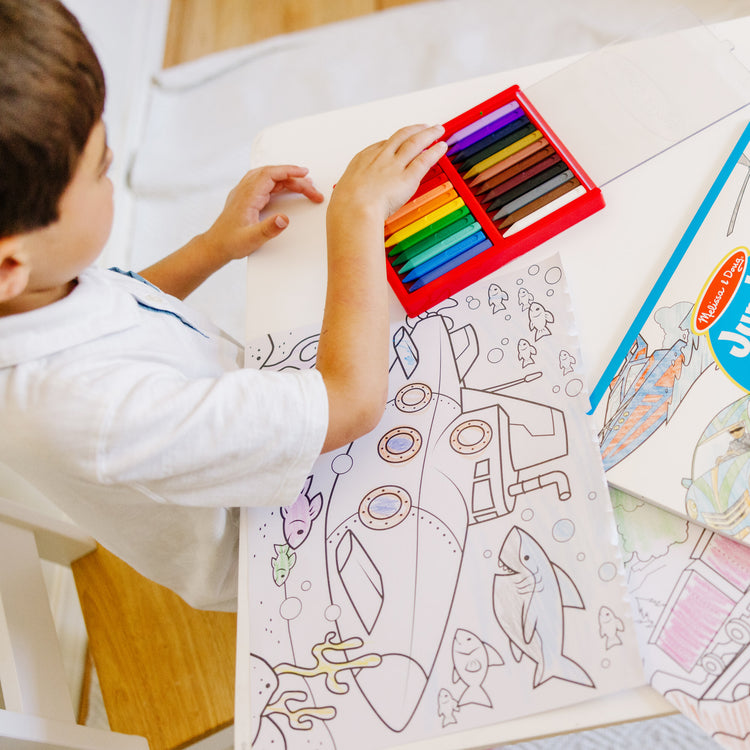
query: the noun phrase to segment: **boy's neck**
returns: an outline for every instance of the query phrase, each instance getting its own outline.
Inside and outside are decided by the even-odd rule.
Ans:
[[[29,312],[48,305],[58,301],[69,295],[78,283],[77,279],[73,279],[62,286],[52,288],[30,291],[28,291],[12,299],[5,302],[0,302],[0,317]]]

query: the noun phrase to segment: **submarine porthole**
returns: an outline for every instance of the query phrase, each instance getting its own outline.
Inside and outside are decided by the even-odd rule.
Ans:
[[[382,459],[390,463],[402,463],[414,457],[420,450],[422,443],[422,439],[420,433],[415,429],[408,427],[397,427],[385,433],[379,442],[378,447],[378,452]]]
[[[407,517],[411,509],[411,499],[407,491],[400,487],[393,485],[385,485],[370,491],[362,500],[359,507],[359,520],[368,527],[375,530],[385,530],[395,527]]]
[[[412,413],[418,411],[426,407],[430,403],[432,396],[432,390],[428,385],[421,383],[410,383],[401,388],[397,393],[394,400],[396,406],[401,412]]]
[[[490,442],[492,438],[492,430],[489,424],[482,420],[467,420],[458,425],[452,432],[450,438],[451,447],[457,452],[463,454],[473,454],[482,451]]]

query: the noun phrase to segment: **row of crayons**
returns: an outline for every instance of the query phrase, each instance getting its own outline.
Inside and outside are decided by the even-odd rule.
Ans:
[[[500,232],[506,237],[549,213],[548,205],[560,198],[551,211],[583,192],[582,185],[571,169],[518,102],[513,101],[498,109],[455,133],[447,139],[448,147],[447,157],[455,167]],[[517,224],[524,219],[522,227]]]
[[[475,200],[472,210],[460,194],[450,176],[437,163],[424,179],[415,195],[398,211],[389,217],[385,225],[385,240],[389,261],[410,293],[439,278],[508,237],[531,225],[585,193],[585,189],[570,167],[518,102],[513,100],[449,135],[446,157]]]
[[[391,265],[396,269],[402,282],[408,286],[411,293],[492,246],[491,242],[482,227],[441,168],[436,165],[426,177],[414,197],[387,220],[385,226],[386,236],[385,243]]]

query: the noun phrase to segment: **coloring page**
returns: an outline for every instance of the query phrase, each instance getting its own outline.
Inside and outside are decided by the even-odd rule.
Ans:
[[[722,746],[734,750],[748,747],[750,723],[750,548],[737,542],[617,490],[612,490],[612,501],[625,558],[626,578],[633,605],[633,614],[649,682],[684,714],[698,724]]]
[[[321,456],[289,507],[248,509],[250,620],[251,740],[255,749],[302,748],[374,750],[472,728],[579,702],[644,683],[610,503],[585,389],[565,277],[557,255],[542,263],[491,275],[416,318],[404,318],[393,325],[388,400],[380,425],[347,447]],[[248,364],[280,369],[313,367],[317,340],[314,330],[264,338],[247,348]]]
[[[750,532],[750,505],[747,501],[750,478],[750,367],[750,275],[748,271],[750,216],[747,187],[750,176],[750,128],[746,129],[713,185],[629,332],[628,348],[610,382],[596,415],[604,466],[610,484],[728,536],[744,541]]]

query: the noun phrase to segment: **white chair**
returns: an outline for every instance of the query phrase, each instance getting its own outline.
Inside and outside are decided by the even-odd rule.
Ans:
[[[41,564],[42,558],[65,566],[96,548],[94,541],[69,524],[0,496],[0,750],[148,750],[148,742],[142,737],[101,730],[78,725],[65,674],[61,653]]]

